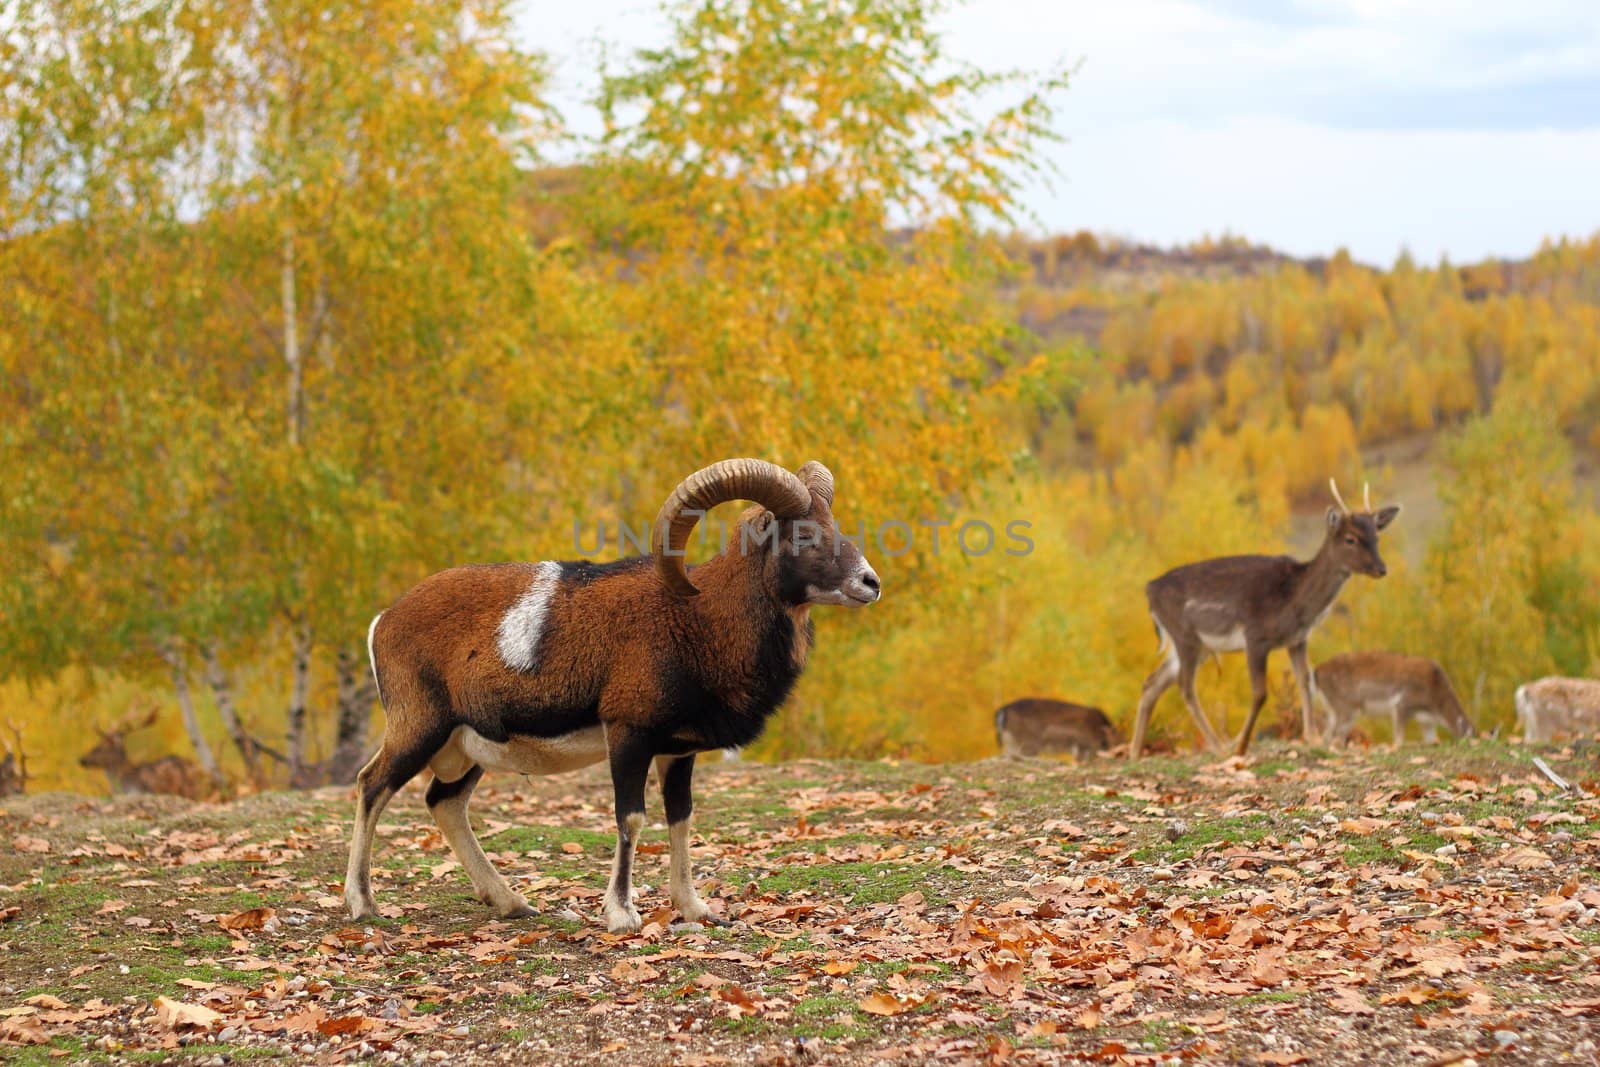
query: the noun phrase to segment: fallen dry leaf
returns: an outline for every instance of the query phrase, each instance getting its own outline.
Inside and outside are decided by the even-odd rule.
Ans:
[[[276,917],[275,909],[268,907],[256,907],[219,919],[219,924],[225,929],[236,931],[261,930],[270,921]]]
[[[659,978],[662,972],[639,958],[626,958],[621,960],[612,968],[610,975],[615,980],[631,984],[637,984],[652,981]]]
[[[159,1023],[170,1030],[193,1029],[209,1030],[224,1017],[218,1012],[206,1007],[173,1000],[164,996],[158,996],[154,1001]]]

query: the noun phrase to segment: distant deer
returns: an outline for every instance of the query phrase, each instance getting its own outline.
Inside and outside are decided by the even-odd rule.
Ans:
[[[24,794],[28,777],[25,753],[20,729],[14,723],[7,723],[8,727],[15,738],[15,744],[7,743],[5,754],[0,760],[0,797]]]
[[[153,761],[134,764],[126,754],[125,739],[127,734],[151,725],[159,712],[152,710],[136,723],[132,715],[111,730],[95,729],[101,739],[98,745],[79,759],[80,766],[105,770],[113,794],[138,793],[159,793],[198,799],[206,794],[208,786],[205,776],[197,765],[176,755],[167,755]]]
[[[1006,756],[1034,756],[1052,752],[1071,752],[1081,759],[1090,758],[1100,751],[1122,743],[1123,737],[1100,709],[1051,699],[1031,698],[1008,703],[995,713],[995,726],[997,742]]]
[[[1517,715],[1527,741],[1552,741],[1559,735],[1584,735],[1600,733],[1600,680],[1550,676],[1520,686],[1515,693]]]
[[[1364,511],[1351,512],[1331,478],[1329,483],[1337,506],[1327,510],[1325,541],[1313,560],[1302,562],[1287,556],[1238,556],[1213,559],[1176,568],[1149,583],[1145,592],[1165,659],[1143,685],[1128,757],[1137,758],[1141,753],[1151,711],[1162,694],[1176,682],[1208,748],[1221,748],[1223,743],[1201,708],[1195,690],[1195,674],[1204,655],[1240,651],[1246,654],[1253,696],[1250,713],[1236,746],[1236,754],[1245,754],[1267,693],[1266,668],[1268,654],[1275,648],[1287,648],[1300,693],[1303,736],[1314,737],[1306,644],[1309,634],[1331,610],[1345,582],[1353,572],[1382,578],[1387,572],[1378,550],[1378,537],[1401,510],[1396,504],[1372,512],[1368,490],[1364,489]]]
[[[1442,725],[1458,738],[1472,735],[1472,725],[1444,669],[1433,660],[1383,651],[1359,651],[1336,656],[1318,665],[1313,674],[1313,695],[1328,705],[1328,737],[1341,743],[1347,743],[1355,720],[1363,714],[1387,714],[1391,720],[1395,747],[1403,742],[1406,724],[1414,719],[1421,722],[1428,744],[1435,740],[1437,726]]]

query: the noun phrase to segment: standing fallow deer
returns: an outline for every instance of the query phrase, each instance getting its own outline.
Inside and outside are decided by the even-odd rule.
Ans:
[[[1306,642],[1311,631],[1327,616],[1350,574],[1360,573],[1379,578],[1388,573],[1378,550],[1378,535],[1401,511],[1397,504],[1372,511],[1368,489],[1364,488],[1364,510],[1355,513],[1345,505],[1333,480],[1329,479],[1336,506],[1328,508],[1324,544],[1313,559],[1301,562],[1288,556],[1233,556],[1198,562],[1171,570],[1146,585],[1147,600],[1165,658],[1143,685],[1128,757],[1140,756],[1152,708],[1167,689],[1177,683],[1207,747],[1217,749],[1223,743],[1203,711],[1194,688],[1199,662],[1208,654],[1243,651],[1247,658],[1253,697],[1251,709],[1234,751],[1241,756],[1247,751],[1266,693],[1266,660],[1272,649],[1287,648],[1299,691],[1304,737],[1314,737]]]
[[[1422,724],[1427,742],[1433,742],[1437,725],[1442,725],[1458,738],[1470,736],[1474,729],[1444,669],[1432,659],[1370,649],[1338,655],[1318,665],[1313,673],[1313,695],[1328,707],[1328,738],[1346,744],[1355,720],[1364,714],[1387,714],[1391,720],[1394,746],[1398,747],[1403,741],[1406,724],[1414,719]]]
[[[1562,735],[1576,736],[1600,733],[1600,680],[1549,676],[1520,686],[1515,692],[1515,707],[1526,741],[1548,741]]]

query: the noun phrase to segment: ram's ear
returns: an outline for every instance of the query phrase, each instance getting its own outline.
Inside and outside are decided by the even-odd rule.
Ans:
[[[1376,528],[1380,530],[1385,528],[1397,517],[1401,510],[1401,506],[1397,504],[1384,507],[1377,512],[1374,517]]]

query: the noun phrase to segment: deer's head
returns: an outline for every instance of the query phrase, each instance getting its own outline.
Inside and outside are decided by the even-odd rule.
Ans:
[[[1390,505],[1375,510],[1371,508],[1369,486],[1364,485],[1363,497],[1364,507],[1362,511],[1353,511],[1346,506],[1333,479],[1329,479],[1336,506],[1328,508],[1327,518],[1326,549],[1345,571],[1380,578],[1386,575],[1387,569],[1379,552],[1379,535],[1400,512],[1400,505]]]
[[[95,728],[100,738],[98,744],[80,758],[79,765],[86,768],[97,768],[108,769],[122,766],[126,761],[125,737],[120,733]]]
[[[127,763],[125,738],[127,734],[154,724],[160,709],[150,708],[142,715],[136,711],[131,712],[109,730],[94,727],[101,740],[96,746],[80,758],[79,763],[82,767],[109,769],[121,767]]]

